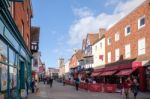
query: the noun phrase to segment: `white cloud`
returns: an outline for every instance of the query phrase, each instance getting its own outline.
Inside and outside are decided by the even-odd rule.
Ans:
[[[120,0],[107,0],[107,2],[105,4],[106,8],[108,6],[114,5],[117,5]]]
[[[89,16],[93,15],[92,11],[88,8],[86,7],[82,7],[84,8],[74,8],[73,11],[75,15],[82,18],[83,17]]]
[[[85,7],[73,10],[75,14],[76,15],[80,18],[74,22],[70,27],[69,32],[70,39],[69,39],[68,43],[72,45],[76,45],[81,44],[82,40],[87,34],[88,33],[92,32],[96,32],[100,29],[98,28],[107,28],[107,29],[111,27],[111,26],[117,22],[122,18],[125,16],[138,6],[144,1],[146,0],[129,0],[125,2],[121,1],[121,0],[119,1],[117,0],[118,2],[115,7],[113,14],[102,13],[98,14],[100,15],[94,16],[94,14],[89,8]],[[114,1],[116,0],[112,0]]]

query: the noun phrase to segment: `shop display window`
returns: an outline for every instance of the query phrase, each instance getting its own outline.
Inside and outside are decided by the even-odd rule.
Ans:
[[[7,89],[7,85],[8,77],[7,70],[8,68],[6,67],[8,66],[0,63],[0,90],[2,91],[6,91]]]
[[[16,55],[14,51],[10,49],[9,50],[9,64],[14,66],[16,63]]]
[[[17,81],[17,69],[14,67],[10,66],[9,68],[10,80],[10,87],[11,89],[16,87]]]
[[[0,42],[0,62],[7,62],[8,61],[7,56],[7,46],[1,39]]]
[[[0,20],[0,34],[3,34],[4,26],[3,22]]]

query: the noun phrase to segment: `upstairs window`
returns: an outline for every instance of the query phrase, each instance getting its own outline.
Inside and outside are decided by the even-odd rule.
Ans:
[[[110,37],[107,39],[107,44],[110,45],[111,45],[111,43],[112,41]]]
[[[120,56],[119,53],[119,48],[118,48],[116,49],[115,50],[115,60],[118,61]]]
[[[119,38],[119,33],[117,33],[119,32],[115,33],[115,41],[117,41],[121,38]]]
[[[138,55],[142,55],[145,54],[145,38],[141,38],[143,39],[139,39],[138,42]]]
[[[145,26],[145,16],[143,16],[139,18],[138,21],[138,29],[140,29]]]
[[[108,52],[107,55],[108,60],[107,58],[109,64],[111,61],[111,52]]]
[[[126,44],[128,45],[125,45],[125,58],[130,58],[131,54],[130,44]]]
[[[127,36],[131,33],[131,29],[130,25],[129,25],[125,27],[125,36]]]

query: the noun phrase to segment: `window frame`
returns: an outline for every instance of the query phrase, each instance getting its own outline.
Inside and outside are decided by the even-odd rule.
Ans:
[[[125,57],[126,59],[131,57],[131,45],[130,44],[126,44],[125,47]],[[128,48],[129,45],[129,51],[127,50]]]
[[[110,63],[111,63],[111,54],[110,50],[107,54],[107,62]]]
[[[118,61],[120,56],[120,51],[118,47],[116,50],[115,48],[115,61]],[[117,54],[118,54],[118,55],[117,56]]]
[[[140,38],[138,41],[138,56],[146,54],[146,41],[145,36],[144,38]],[[141,44],[141,43],[143,39],[145,44]],[[141,45],[145,47],[141,48],[140,47]]]
[[[124,30],[125,34],[125,36],[127,36],[131,34],[131,26],[129,25],[127,25]],[[128,31],[128,28],[130,28],[130,32],[126,32]]]
[[[116,32],[115,35],[115,40],[116,42],[120,40],[120,36],[119,32]]]
[[[145,15],[141,16],[138,20],[138,30],[144,27],[146,23],[145,20]],[[141,21],[144,17],[144,23],[141,27]]]

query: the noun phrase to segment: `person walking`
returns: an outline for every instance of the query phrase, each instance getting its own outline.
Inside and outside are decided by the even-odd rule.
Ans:
[[[129,92],[131,85],[131,81],[129,77],[128,79],[127,79],[123,82],[123,86],[126,99],[129,99]]]
[[[43,79],[44,85],[46,82],[46,77],[44,77]]]
[[[39,90],[38,82],[39,81],[35,80],[35,92],[37,93]]]
[[[137,93],[138,95],[139,88],[139,84],[136,79],[134,79],[132,85],[131,84],[131,89],[134,95],[134,99],[136,99]]]
[[[78,91],[79,86],[80,82],[79,78],[76,78],[75,83],[76,91]]]
[[[52,77],[50,77],[49,79],[50,89],[52,87],[53,81]]]
[[[65,86],[65,77],[63,77],[62,81],[63,79],[63,86]]]
[[[34,79],[32,79],[31,84],[32,93],[34,93],[35,83]]]

